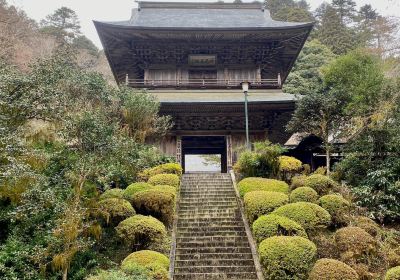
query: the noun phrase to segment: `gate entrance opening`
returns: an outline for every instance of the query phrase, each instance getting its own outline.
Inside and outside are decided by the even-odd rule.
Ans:
[[[227,173],[227,153],[226,136],[185,136],[181,138],[182,142],[182,165],[185,173],[187,166],[185,160],[194,159],[186,155],[212,155],[213,157],[218,156],[220,157],[220,173]],[[190,172],[194,172],[192,165],[189,171]]]

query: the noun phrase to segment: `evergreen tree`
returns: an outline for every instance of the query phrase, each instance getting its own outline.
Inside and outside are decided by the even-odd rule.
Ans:
[[[358,13],[357,20],[356,18],[358,25],[358,35],[360,43],[361,46],[365,47],[372,46],[375,35],[374,32],[374,27],[379,16],[379,15],[375,9],[373,9],[371,5],[368,4],[361,7]]]
[[[356,3],[352,0],[332,0],[332,7],[334,7],[338,12],[342,24],[348,23],[352,21],[356,14]]]
[[[314,20],[312,13],[309,10],[310,8],[306,0],[303,0],[296,2],[293,0],[266,0],[265,4],[267,9],[269,9],[273,18],[276,20],[296,22],[309,22]]]

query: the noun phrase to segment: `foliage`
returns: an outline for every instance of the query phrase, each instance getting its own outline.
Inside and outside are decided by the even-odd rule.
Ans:
[[[120,270],[114,270],[100,271],[95,275],[88,277],[87,280],[133,280],[131,279],[140,280],[150,280],[148,276],[148,273],[146,269],[138,267],[137,269],[132,272],[128,274]]]
[[[130,203],[126,200],[119,198],[106,198],[108,199],[104,199],[99,202],[99,207],[103,212],[104,210],[106,218],[107,224],[110,220],[114,223],[112,224],[117,224],[121,221],[135,214],[135,211]]]
[[[110,189],[105,191],[105,192],[100,195],[99,199],[102,200],[112,198],[118,198],[122,199],[123,197],[124,190],[117,188],[113,188],[115,189]]]
[[[274,280],[281,279],[306,279],[309,271],[313,265],[316,256],[317,248],[312,242],[305,238],[296,236],[275,236],[264,240],[260,243],[259,248],[260,261],[265,271],[266,279]]]
[[[292,190],[295,190],[296,188],[303,187],[305,186],[305,182],[307,177],[306,175],[296,175],[298,176],[294,176],[291,181],[291,185],[290,186]]]
[[[305,230],[310,231],[320,228],[324,228],[330,225],[331,221],[331,217],[329,213],[323,208],[316,204],[305,202],[299,202],[295,203],[291,203],[280,207],[271,213],[273,214],[286,217],[300,224]]]
[[[149,178],[148,183],[152,185],[167,185],[172,186],[178,188],[180,183],[180,179],[179,179],[178,175],[174,174],[158,174]]]
[[[351,225],[358,227],[364,230],[372,236],[375,237],[379,235],[381,231],[381,230],[378,224],[371,219],[367,217],[361,216],[357,216],[359,217],[354,217],[351,222]]]
[[[301,187],[294,189],[290,194],[290,201],[291,203],[298,202],[305,202],[316,203],[318,200],[319,196],[317,192],[313,189],[309,187]]]
[[[278,192],[262,191],[253,191],[245,194],[243,199],[244,201],[245,211],[248,218],[250,224],[262,215],[268,214],[277,208],[288,203],[289,202],[289,198],[286,194]]]
[[[355,280],[359,279],[357,273],[351,267],[344,263],[333,259],[319,259],[315,264],[311,271],[308,279],[311,280]]]
[[[168,278],[169,261],[168,257],[160,253],[154,251],[146,250],[141,250],[143,251],[138,251],[131,254],[124,259],[121,265],[121,269],[129,273],[133,270],[136,270],[138,266],[146,268],[148,270],[149,274],[152,279],[167,280]]]
[[[399,280],[400,278],[400,266],[395,267],[388,270],[385,276],[385,280]]]
[[[288,193],[289,191],[289,186],[283,181],[278,181],[280,180],[262,178],[254,177],[250,177],[242,180],[238,183],[239,192],[242,197],[247,193],[249,192],[256,191],[262,191],[277,192]]]
[[[136,215],[135,216],[128,218],[121,222],[119,224],[116,228],[116,231],[119,237],[125,242],[132,247],[141,248],[146,248],[152,244],[162,242],[162,240],[167,234],[165,226],[158,220],[150,216]]]
[[[142,182],[131,183],[124,191],[123,189],[123,198],[127,200],[132,203],[133,196],[138,192],[147,190],[151,188],[153,186],[148,183]]]
[[[322,175],[318,174],[313,174],[304,179],[304,187],[309,187],[313,189],[320,195],[324,195],[337,190],[338,186],[338,184],[332,179],[327,176]]]
[[[265,215],[261,216],[253,223],[252,227],[252,231],[256,240],[259,243],[265,239],[274,236],[299,236],[307,238],[307,235],[303,227],[296,222],[288,218],[281,216],[271,214],[269,215]]]
[[[144,170],[138,174],[138,176],[141,180],[146,181],[151,177],[158,174],[175,174],[181,177],[183,171],[181,166],[177,163],[166,163],[161,165],[160,165],[150,168]]]
[[[350,207],[350,202],[345,199],[340,195],[332,194],[328,195],[326,195],[321,197],[319,200],[319,205],[329,212],[332,218],[332,222],[337,225],[344,224],[345,224],[348,219]]]
[[[299,172],[302,168],[302,162],[299,160],[293,157],[285,156],[281,156],[278,158],[279,164],[279,170],[282,172]]]

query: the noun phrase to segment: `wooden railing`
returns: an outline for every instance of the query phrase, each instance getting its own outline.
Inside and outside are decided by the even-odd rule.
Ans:
[[[202,79],[175,80],[154,80],[134,79],[130,79],[127,75],[126,85],[131,87],[138,88],[241,88],[241,84],[244,80],[238,80]],[[282,86],[282,82],[279,76],[277,79],[267,79],[247,80],[245,81],[251,83],[251,88],[278,88]]]

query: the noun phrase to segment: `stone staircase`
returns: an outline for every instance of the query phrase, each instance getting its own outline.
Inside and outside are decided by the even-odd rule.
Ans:
[[[234,188],[229,174],[185,174],[182,179],[176,231],[176,244],[174,270],[174,280],[189,279],[193,280],[202,279],[245,279],[249,280],[258,279],[251,249],[236,197]]]

